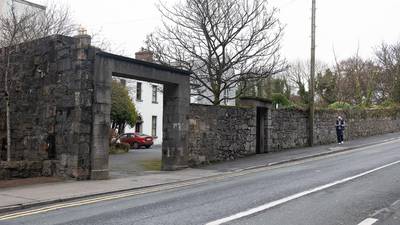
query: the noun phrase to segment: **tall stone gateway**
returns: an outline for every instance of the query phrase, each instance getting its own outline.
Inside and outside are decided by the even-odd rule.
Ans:
[[[0,157],[0,179],[39,176],[60,176],[73,178],[78,180],[97,179],[106,179],[108,175],[108,160],[112,75],[164,84],[164,116],[163,169],[174,170],[187,166],[187,134],[188,128],[187,115],[189,111],[189,72],[102,52],[91,45],[91,37],[83,34],[75,37],[54,36],[0,50],[0,65],[4,68],[8,60],[10,98],[11,154],[7,154],[6,141],[6,120],[4,88],[4,69],[0,73]],[[7,161],[8,156],[12,159]]]

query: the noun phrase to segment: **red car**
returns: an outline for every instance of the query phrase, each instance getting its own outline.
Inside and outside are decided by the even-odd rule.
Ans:
[[[147,148],[150,148],[153,144],[153,137],[148,135],[137,133],[124,133],[126,134],[122,134],[118,139],[121,143],[126,143],[130,145],[133,149],[137,149],[142,147],[143,146]]]

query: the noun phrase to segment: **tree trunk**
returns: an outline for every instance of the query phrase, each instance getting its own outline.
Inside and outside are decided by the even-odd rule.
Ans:
[[[124,133],[125,125],[124,124],[126,123],[118,123],[118,132],[120,135]]]
[[[218,93],[214,93],[214,99],[212,103],[214,104],[212,105],[219,105],[221,102],[220,97],[221,93],[219,91]]]

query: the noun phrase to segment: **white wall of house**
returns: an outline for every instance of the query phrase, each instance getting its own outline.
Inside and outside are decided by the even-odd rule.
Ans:
[[[30,2],[25,0],[0,0],[0,9],[1,15],[7,15],[9,12],[10,8],[12,5],[14,6],[17,13],[17,14],[21,14],[27,11],[27,10],[31,11],[45,12],[46,8],[45,6],[39,5],[35,3]]]
[[[4,0],[0,0],[0,15],[3,16],[5,15],[7,10],[6,6],[8,1]]]
[[[162,134],[163,114],[163,91],[162,93],[163,86],[159,84],[133,80],[126,80],[126,85],[129,91],[130,96],[134,103],[136,108],[142,119],[141,130],[140,132],[149,135],[155,135],[157,138],[153,141],[157,145],[162,144],[163,132]],[[141,83],[141,99],[138,99],[138,93],[137,89],[138,83]],[[124,132],[136,132],[136,127],[127,127]],[[153,101],[153,88],[156,88],[156,101]],[[153,123],[153,117],[157,118],[156,119],[156,124]],[[155,124],[155,129],[152,128]]]
[[[194,87],[198,87],[191,90],[191,94],[192,94],[190,101],[192,103],[197,104],[212,105],[212,103],[206,98],[214,99],[213,94],[210,90],[206,88],[199,82],[195,80],[191,80],[191,85]],[[236,99],[235,101],[237,87],[233,87],[227,90],[225,90],[222,94],[221,92],[222,97],[227,98],[231,98],[233,99],[228,99],[221,102],[221,105],[231,106],[235,106],[236,104]],[[207,73],[204,68],[206,68],[206,66],[202,61],[198,60],[196,61],[192,61],[193,65],[192,71],[196,71],[198,73]],[[203,94],[202,95],[207,97],[207,98],[197,95],[195,95],[199,93]],[[233,73],[233,69],[230,70],[225,73]],[[208,86],[212,86],[211,85],[208,81],[204,80],[202,81],[204,82],[208,82]]]
[[[191,103],[198,104],[210,105],[212,104],[210,101],[203,97],[199,96],[191,96]],[[234,98],[236,94],[236,88],[231,88],[233,89],[226,90],[224,91],[223,96],[229,98]],[[236,104],[236,100],[234,99],[227,99],[223,101],[222,100],[221,105],[231,106],[235,106]],[[212,100],[212,93],[209,91],[205,89],[203,94],[211,98]]]

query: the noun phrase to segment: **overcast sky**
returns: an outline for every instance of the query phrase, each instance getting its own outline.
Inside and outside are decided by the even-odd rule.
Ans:
[[[367,57],[372,57],[374,47],[385,41],[390,43],[400,41],[400,0],[317,0],[317,59],[329,63],[334,61],[334,50],[339,60],[356,54],[358,48],[360,56]],[[132,55],[143,46],[143,42],[146,36],[160,25],[160,16],[155,5],[159,0],[61,0],[69,6],[77,23],[83,25],[91,33],[100,31],[104,37],[112,42],[115,48],[124,50],[125,54]],[[270,0],[270,5],[280,9],[279,17],[282,23],[286,25],[284,38],[282,44],[282,55],[290,61],[300,59],[308,60],[310,53],[310,34],[311,0]],[[31,0],[42,4],[45,0]],[[180,0],[168,0],[169,4]]]

